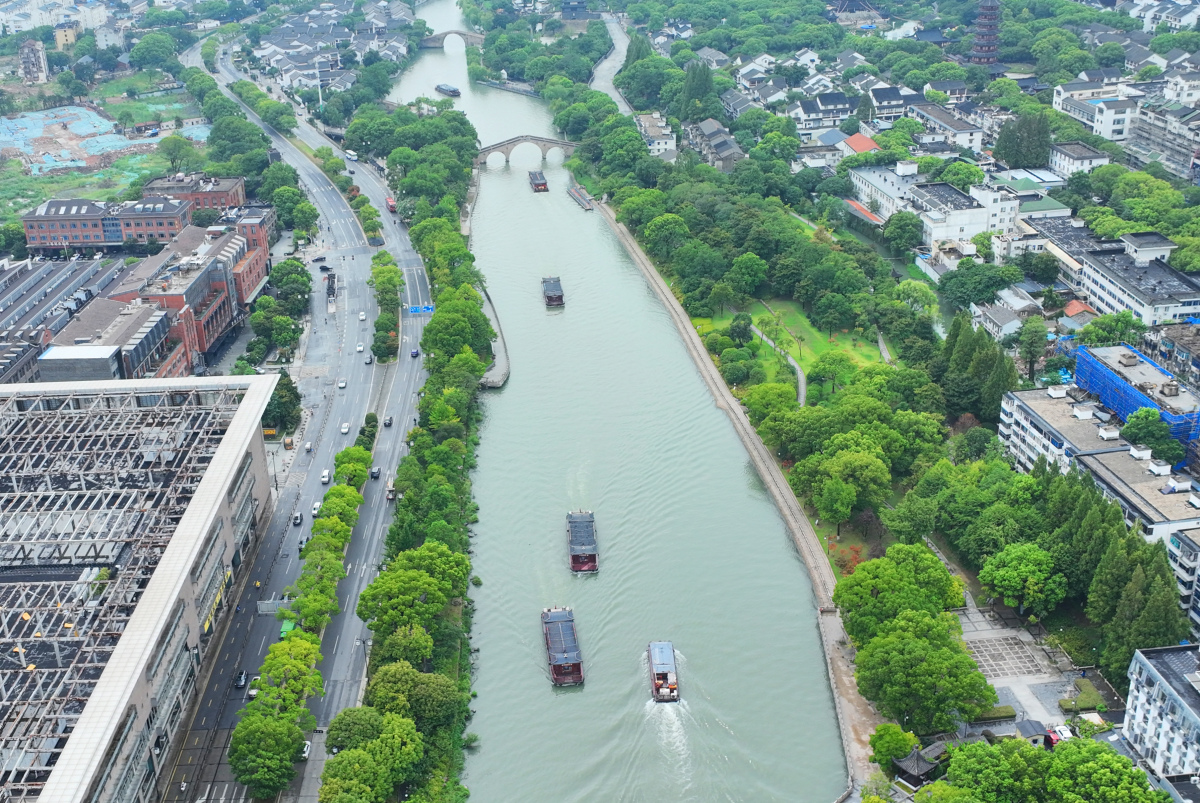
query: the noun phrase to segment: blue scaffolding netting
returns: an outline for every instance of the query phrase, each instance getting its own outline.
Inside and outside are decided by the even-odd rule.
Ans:
[[[1143,407],[1158,408],[1162,420],[1168,424],[1172,436],[1179,440],[1186,446],[1187,442],[1200,436],[1200,411],[1188,413],[1168,411],[1161,404],[1120,376],[1091,353],[1090,346],[1078,345],[1075,356],[1076,360],[1075,382],[1079,387],[1099,397],[1101,403],[1116,413],[1122,421],[1126,421],[1130,414]],[[1121,346],[1128,349],[1163,375],[1163,381],[1175,380],[1174,375],[1133,347],[1123,342]]]

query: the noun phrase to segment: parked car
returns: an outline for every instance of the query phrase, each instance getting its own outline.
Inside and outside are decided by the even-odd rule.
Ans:
[[[315,519],[319,514],[322,503],[318,502],[313,504],[312,514]]]
[[[305,741],[302,749],[301,756],[301,760],[307,761],[309,758],[311,752],[312,742],[310,741]]]
[[[1068,725],[1057,725],[1047,729],[1051,744],[1055,744],[1075,737]]]
[[[258,689],[253,685],[260,680],[260,676],[255,676],[250,680],[251,687],[247,693],[247,698],[252,699],[256,698],[258,694]]]
[[[293,514],[292,521],[293,526],[301,526],[303,519],[303,513],[299,511]]]
[[[245,687],[248,681],[248,674],[244,669],[237,674],[234,683],[234,687],[239,689]]]

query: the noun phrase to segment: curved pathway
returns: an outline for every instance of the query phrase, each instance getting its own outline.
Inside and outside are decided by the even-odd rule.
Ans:
[[[797,400],[800,406],[804,407],[806,399],[806,378],[804,372],[794,358],[790,354],[785,352],[784,356],[795,371],[798,380],[797,387]],[[774,342],[763,334],[756,326],[752,325],[751,330],[760,337],[761,340],[777,350]]]
[[[616,18],[610,13],[604,13],[603,18],[613,42],[613,47],[605,58],[595,65],[589,88],[608,94],[616,103],[621,114],[632,114],[633,110],[622,94],[617,90],[613,82],[615,75],[623,66],[629,41],[629,37]]]
[[[882,333],[877,333],[878,345],[882,361],[886,364],[892,364],[893,360],[882,335]]]

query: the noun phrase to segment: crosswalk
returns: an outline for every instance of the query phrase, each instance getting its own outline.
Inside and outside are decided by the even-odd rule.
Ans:
[[[219,783],[204,784],[195,799],[196,803],[241,803],[247,799],[248,788],[235,782]]]

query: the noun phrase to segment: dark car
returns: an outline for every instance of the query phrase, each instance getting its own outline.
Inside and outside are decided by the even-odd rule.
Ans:
[[[248,674],[245,670],[239,672],[235,679],[234,684],[235,688],[242,688],[246,686],[248,679]]]
[[[370,475],[371,479],[379,479],[381,473],[381,469],[379,466],[375,466],[370,469]]]
[[[312,262],[325,262],[327,258],[325,257],[327,256],[320,256],[313,259]]]
[[[393,420],[393,416],[389,416],[385,418],[383,423],[386,428],[392,426]]]
[[[412,349],[410,353],[411,358],[415,358],[419,357],[419,350],[417,349]]]
[[[349,174],[353,175],[355,174],[355,170],[353,169],[349,169],[348,172]]]
[[[368,354],[368,355],[365,360],[365,364],[369,365],[373,364],[373,355]]]
[[[303,518],[303,514],[300,512],[295,512],[292,518],[292,522],[294,526],[298,526],[302,524]]]

